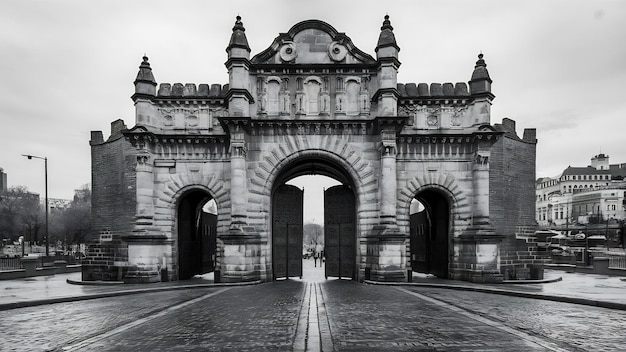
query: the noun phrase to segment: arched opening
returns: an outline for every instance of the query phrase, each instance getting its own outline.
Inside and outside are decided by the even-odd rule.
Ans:
[[[196,275],[213,272],[215,268],[216,236],[217,214],[217,205],[214,199],[207,193],[201,190],[193,190],[183,195],[179,202],[177,215],[178,241],[178,275],[181,280],[188,279]]]
[[[421,273],[432,274],[440,278],[447,278],[449,270],[449,229],[450,207],[448,199],[441,193],[435,190],[425,190],[418,193],[411,203],[410,212],[410,234],[411,260],[412,270]]]
[[[329,161],[317,159],[298,160],[287,166],[275,181],[272,196],[272,262],[274,279],[294,277],[304,277],[307,281],[307,266],[312,269],[315,262],[316,274],[312,275],[313,279],[333,277],[346,278],[355,278],[356,272],[356,207],[354,187],[346,171]],[[304,235],[307,230],[318,231],[322,233]]]

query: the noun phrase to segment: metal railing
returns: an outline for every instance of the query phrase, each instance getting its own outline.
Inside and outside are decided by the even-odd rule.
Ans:
[[[609,255],[609,268],[614,269],[626,269],[626,256],[622,255]]]
[[[53,266],[55,261],[64,260],[68,265],[81,264],[81,259],[75,256],[71,255],[56,255],[47,257],[43,256],[39,257],[36,267],[39,268],[47,266]],[[0,271],[4,271],[17,270],[23,269],[22,262],[20,257],[11,257],[7,258],[0,258]]]
[[[22,263],[19,257],[12,257],[8,258],[0,258],[0,271],[6,271],[23,269],[22,264]]]

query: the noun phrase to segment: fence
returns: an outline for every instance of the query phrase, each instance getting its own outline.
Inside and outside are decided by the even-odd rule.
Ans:
[[[609,255],[609,265],[608,263],[609,268],[614,269],[626,269],[626,256],[622,255]]]
[[[76,257],[72,255],[56,255],[46,257],[44,256],[40,257],[37,264],[37,268],[46,266],[53,265],[54,261],[58,261],[63,260],[69,265],[80,264],[82,259]],[[0,258],[0,271],[18,270],[23,269],[22,262],[20,257],[11,257],[9,258]]]

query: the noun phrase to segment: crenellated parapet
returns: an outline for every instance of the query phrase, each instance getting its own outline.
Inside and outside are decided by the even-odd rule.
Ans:
[[[214,84],[201,84],[197,85],[192,83],[181,84],[183,83],[176,83],[172,84],[168,83],[161,83],[157,94],[157,98],[162,99],[180,100],[180,98],[191,100],[211,100],[212,103],[221,103],[228,91],[228,85]]]
[[[495,97],[491,92],[491,85],[492,81],[486,68],[486,64],[481,52],[469,82],[445,83],[415,83],[397,84],[397,90],[399,95],[398,110],[398,115],[411,117],[405,132],[412,130],[440,131],[447,130],[457,133],[461,130],[474,131],[491,124],[490,110],[492,101]]]

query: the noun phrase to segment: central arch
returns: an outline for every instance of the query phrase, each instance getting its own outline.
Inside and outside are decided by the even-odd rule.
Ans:
[[[325,190],[324,195],[325,220],[324,225],[324,243],[329,247],[322,249],[325,253],[327,262],[325,273],[326,278],[330,276],[355,279],[357,274],[356,215],[357,211],[355,185],[347,170],[334,161],[320,157],[305,156],[287,163],[278,174],[273,184],[271,196],[272,211],[271,220],[272,228],[271,232],[272,240],[272,274],[274,279],[285,277],[302,276],[302,268],[303,190],[286,183],[297,177],[307,175],[322,175],[333,179],[342,184]],[[334,214],[338,213],[337,209],[341,209],[342,218],[325,215],[330,212]]]

